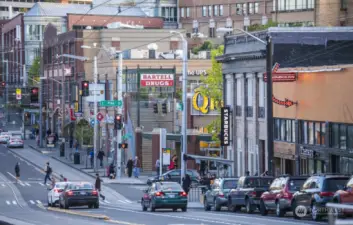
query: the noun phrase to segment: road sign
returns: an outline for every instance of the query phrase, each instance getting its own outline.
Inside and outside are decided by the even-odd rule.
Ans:
[[[122,105],[122,101],[120,100],[103,100],[105,101],[100,101],[100,106],[103,107],[121,107]]]
[[[77,117],[82,117],[83,115],[83,113],[81,112],[76,112],[74,113],[75,117],[79,118]]]
[[[97,116],[96,116],[98,121],[102,121],[104,117],[102,113],[98,112]]]
[[[17,100],[21,100],[22,96],[21,95],[21,89],[17,88],[16,91],[16,98]]]
[[[123,135],[122,138],[124,140],[131,139],[132,135],[131,137],[131,134],[125,134],[127,135]]]
[[[93,128],[95,124],[95,120],[91,119],[90,124]]]

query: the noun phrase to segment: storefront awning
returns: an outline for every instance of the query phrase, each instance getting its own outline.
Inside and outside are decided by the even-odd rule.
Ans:
[[[209,134],[197,134],[196,137],[197,140],[200,141],[212,141],[212,136]],[[166,138],[167,136],[167,140],[181,141],[181,134],[167,133]],[[150,139],[150,140],[152,139],[152,135],[156,133],[150,132],[144,132],[143,134],[143,138]],[[195,134],[188,134],[188,138],[189,137]]]
[[[235,161],[231,160],[220,158],[211,157],[203,156],[189,154],[185,154],[187,157],[197,160],[212,161],[224,164],[233,165],[231,164]]]

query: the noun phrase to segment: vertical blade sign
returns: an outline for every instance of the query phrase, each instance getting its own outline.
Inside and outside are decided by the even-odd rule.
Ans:
[[[221,146],[229,146],[230,144],[230,108],[228,107],[222,107],[221,110]]]

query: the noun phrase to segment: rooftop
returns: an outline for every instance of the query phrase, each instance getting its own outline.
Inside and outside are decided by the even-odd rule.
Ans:
[[[76,4],[67,4],[55,3],[41,2],[37,2],[25,15],[25,17],[64,17],[68,14],[76,14],[97,15],[101,15],[124,16],[147,17],[147,16],[140,7],[132,6],[134,7],[120,7],[120,13],[119,11],[119,7],[104,6],[104,5],[100,6],[96,6],[92,8],[90,5]]]

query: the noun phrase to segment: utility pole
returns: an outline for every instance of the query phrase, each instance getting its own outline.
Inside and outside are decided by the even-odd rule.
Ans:
[[[122,74],[123,60],[123,56],[122,52],[119,52],[119,62],[118,66],[117,83],[117,90],[116,88],[117,94],[117,99],[123,103],[123,98],[122,93]],[[121,174],[122,154],[121,149],[119,146],[120,143],[122,143],[122,126],[120,130],[118,128],[117,133],[117,155],[116,153],[117,160],[116,158],[117,166],[117,179],[121,178]],[[122,107],[121,107],[117,107],[117,114],[120,115],[122,114],[122,108],[125,105],[123,104],[122,103]]]
[[[5,86],[6,90],[6,101],[5,105],[6,103],[7,115],[7,122],[10,122],[10,118],[9,105],[8,106],[9,102],[9,86],[8,82],[9,78],[8,68],[9,70],[8,66],[8,62],[7,60],[5,61],[6,65],[6,83],[5,81],[6,88]]]
[[[98,83],[98,75],[97,60],[97,56],[94,56],[94,88],[93,92],[94,98],[94,170],[97,171],[97,162],[96,158],[97,154],[97,148],[98,148],[97,144],[98,126],[97,119],[96,119],[98,112],[98,108],[96,98],[96,87]]]
[[[42,110],[43,100],[43,83],[42,79],[40,79],[39,90],[39,133],[40,147],[43,147],[43,114],[41,110]],[[43,77],[44,73],[44,67],[43,63],[44,63],[42,51],[42,45],[41,43],[39,50],[39,51],[41,55],[40,62],[40,77]]]
[[[274,152],[273,154],[274,149],[273,136],[273,108],[272,97],[273,93],[272,88],[273,83],[272,82],[272,69],[273,61],[272,44],[272,40],[270,36],[267,36],[266,41],[266,64],[267,86],[267,99],[266,97],[267,103],[267,141],[268,163],[268,170],[269,174],[273,176],[274,175],[273,166],[273,158]]]
[[[62,138],[64,138],[65,122],[65,116],[66,118],[65,113],[66,115],[65,110],[65,104],[66,106],[65,97],[65,73],[64,62],[62,65],[62,81],[61,85],[62,87],[62,91],[61,95],[62,99],[61,102],[62,100],[62,122],[61,132],[62,134],[61,133]]]

